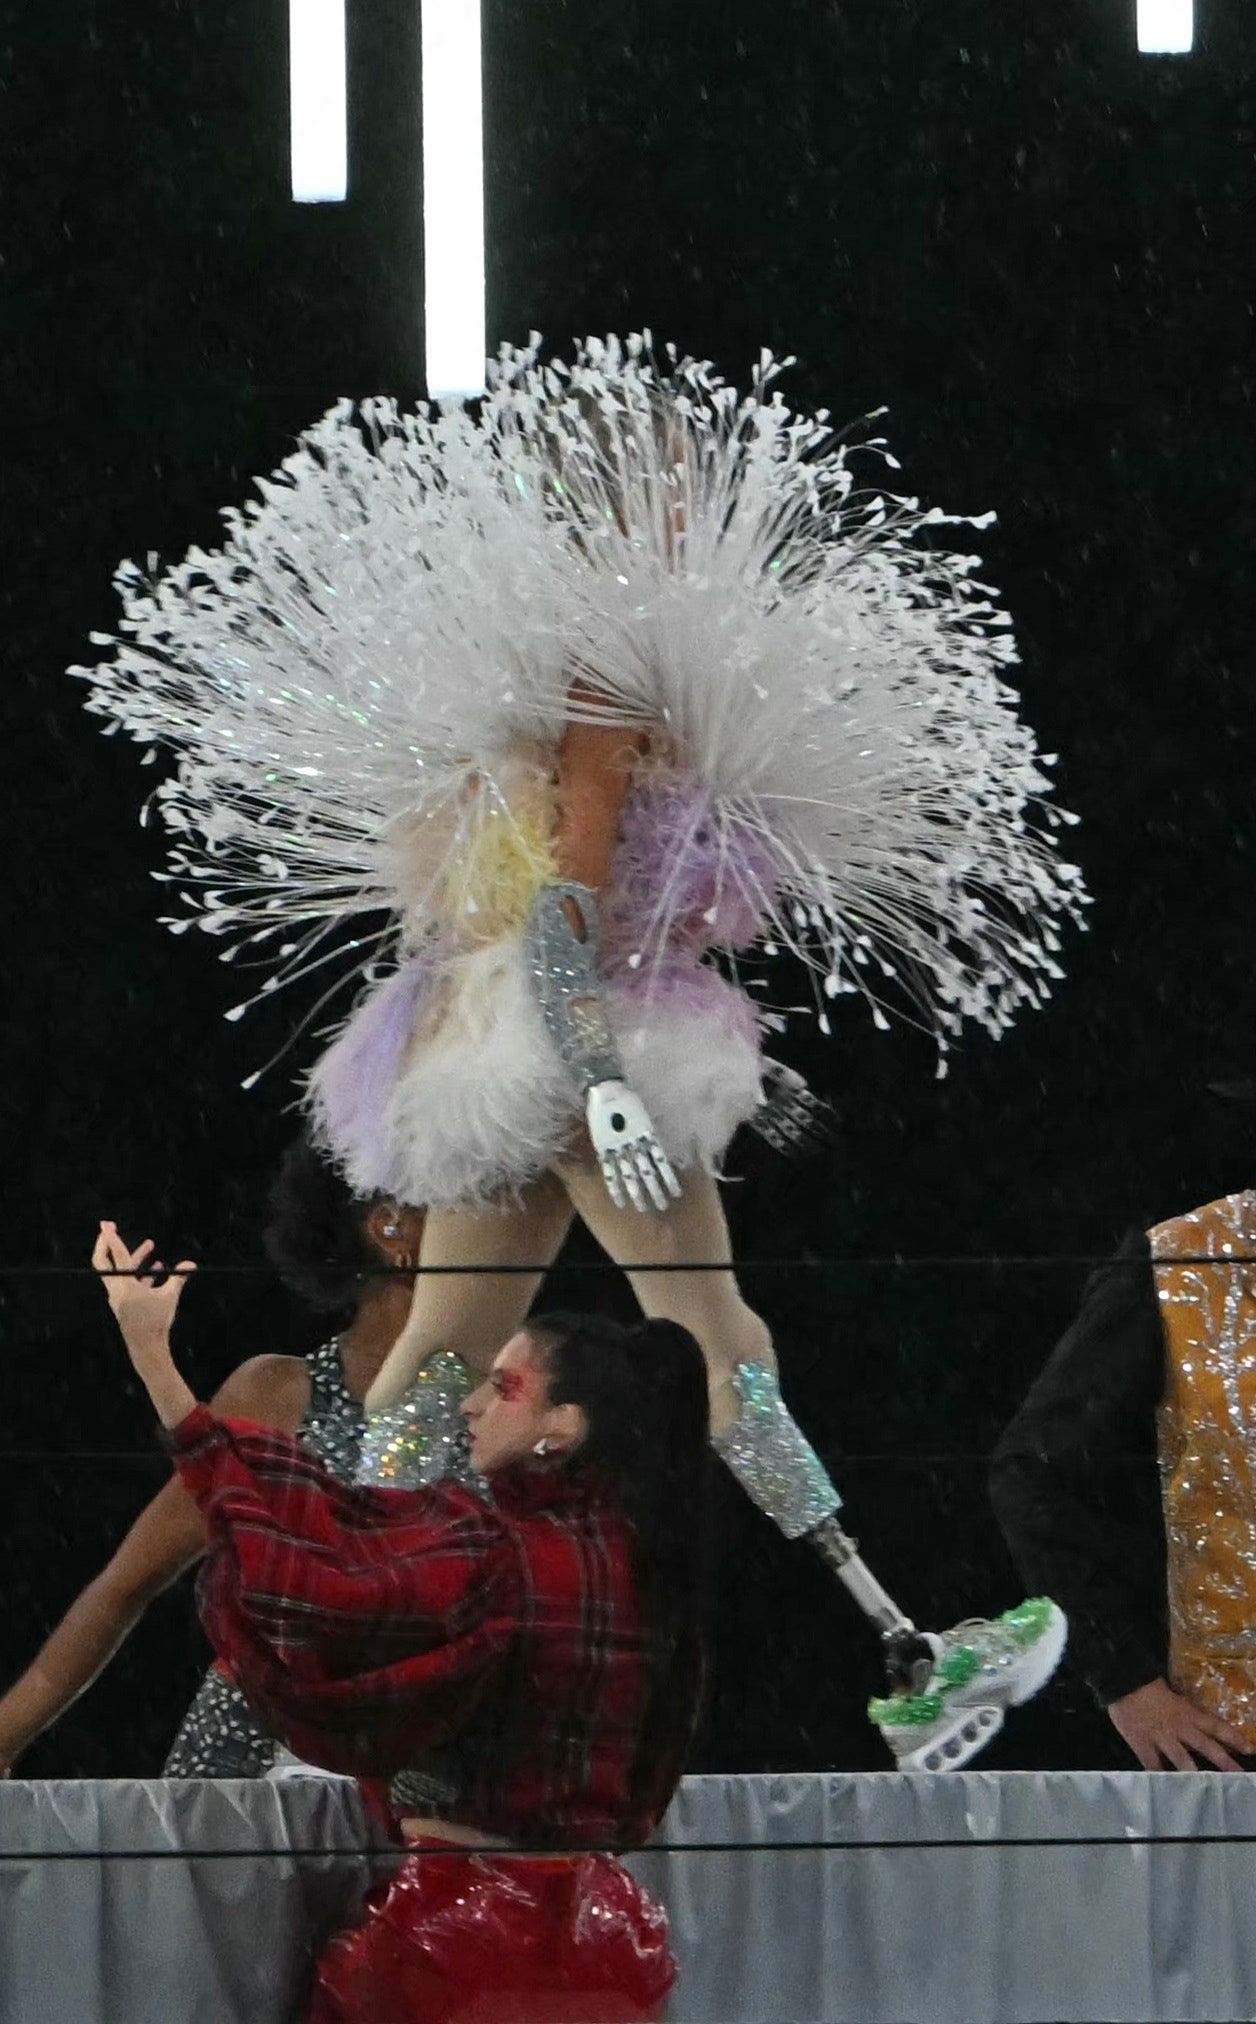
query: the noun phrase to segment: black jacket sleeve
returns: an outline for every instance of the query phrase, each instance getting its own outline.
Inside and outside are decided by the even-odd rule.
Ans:
[[[1155,1416],[1164,1388],[1165,1353],[1147,1236],[1139,1232],[1089,1281],[1080,1310],[995,1449],[991,1472],[992,1502],[1018,1568],[1033,1591],[1052,1595],[1070,1617],[1070,1656],[1104,1706],[1165,1673],[1167,1664],[1166,1561],[1157,1467]]]

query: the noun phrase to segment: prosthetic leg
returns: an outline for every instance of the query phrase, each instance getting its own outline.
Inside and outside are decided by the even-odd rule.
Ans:
[[[880,1635],[887,1674],[887,1695],[871,1702],[868,1716],[880,1728],[900,1770],[939,1771],[960,1769],[983,1750],[1003,1725],[1005,1710],[1030,1699],[1052,1677],[1067,1640],[1064,1614],[1047,1599],[1030,1600],[995,1621],[973,1619],[941,1634],[920,1632],[866,1565],[838,1517],[842,1502],[819,1458],[784,1405],[774,1371],[764,1364],[738,1365],[733,1382],[743,1408],[737,1421],[714,1440],[717,1451],[750,1497],[790,1538],[808,1540]]]
[[[843,1503],[819,1457],[785,1407],[775,1373],[770,1331],[739,1292],[727,1224],[714,1178],[698,1168],[685,1169],[679,1194],[662,1214],[647,1217],[613,1202],[594,1167],[571,1162],[557,1169],[573,1205],[597,1241],[625,1272],[644,1313],[678,1322],[694,1333],[707,1360],[715,1450],[753,1501],[792,1540],[807,1540],[854,1599],[881,1638],[887,1669],[887,1694],[870,1705],[870,1719],[879,1727],[901,1769],[932,1770],[958,1769],[985,1747],[1002,1725],[1005,1709],[1030,1698],[1049,1679],[1062,1654],[1067,1630],[1062,1613],[1050,1601],[1029,1602],[995,1622],[975,1620],[941,1633],[921,1632],[878,1581],[838,1519]],[[703,1270],[685,1270],[689,1261],[703,1261]]]

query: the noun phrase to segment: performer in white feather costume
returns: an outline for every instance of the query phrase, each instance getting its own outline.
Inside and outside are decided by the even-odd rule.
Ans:
[[[877,1715],[902,1762],[965,1762],[1058,1659],[1063,1623],[1050,1604],[923,1639],[869,1575],[835,1517],[841,1501],[780,1399],[770,1338],[727,1272],[650,1271],[652,1265],[732,1263],[713,1174],[736,1127],[782,1116],[764,1097],[763,1031],[782,1022],[738,981],[738,960],[787,948],[808,965],[821,1026],[842,994],[928,1019],[944,1056],[965,1018],[998,1035],[1057,978],[1057,932],[1082,906],[1079,875],[1055,854],[1044,769],[1007,682],[1012,633],[967,556],[940,545],[937,531],[964,524],[877,489],[861,490],[826,420],[790,412],[766,354],[744,399],[703,364],[614,339],[581,345],[570,365],[504,349],[481,405],[409,414],[384,401],[334,408],[229,527],[225,544],[157,577],[123,569],[124,623],[111,660],[89,671],[91,709],[180,757],[155,802],[174,838],[170,870],[203,927],[274,963],[267,991],[344,949],[346,923],[367,989],[308,1082],[313,1120],[357,1193],[426,1205],[429,1213],[414,1315],[367,1403],[389,1412],[437,1350],[491,1354],[521,1316],[538,1280],[491,1269],[552,1261],[576,1210],[627,1271],[644,1308],[692,1327],[708,1357],[717,1445],[746,1488],[790,1536],[809,1536],[888,1638],[897,1696]],[[783,1098],[787,1132],[806,1104],[794,1081]]]

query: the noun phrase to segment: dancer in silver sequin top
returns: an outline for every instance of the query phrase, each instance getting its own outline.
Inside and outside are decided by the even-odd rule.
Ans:
[[[347,1388],[338,1337],[309,1354],[310,1403],[296,1433],[338,1481],[370,1483],[416,1489],[445,1477],[474,1482],[461,1403],[471,1388],[469,1373],[459,1357],[441,1356],[419,1374],[401,1407],[369,1425],[362,1404]],[[284,1754],[280,1745],[266,1733],[229,1677],[215,1664],[207,1674],[178,1731],[162,1772],[167,1778],[261,1777],[274,1770]],[[421,1785],[417,1774],[407,1774],[407,1791],[420,1791],[429,1804],[435,1775],[427,1772]]]
[[[272,1192],[265,1246],[287,1285],[311,1308],[353,1313],[343,1332],[305,1358],[269,1355],[251,1358],[235,1371],[216,1396],[221,1412],[296,1433],[346,1482],[354,1476],[364,1423],[361,1401],[409,1309],[412,1283],[405,1270],[418,1253],[423,1214],[388,1201],[360,1202],[304,1142],[292,1149]],[[109,1562],[78,1596],[32,1663],[0,1699],[0,1776],[87,1689],[129,1635],[151,1601],[200,1558],[204,1542],[195,1509],[177,1481],[171,1480],[141,1513]],[[262,1776],[274,1762],[275,1746],[260,1730],[228,1679],[215,1669],[207,1677],[177,1735],[166,1768],[168,1776]],[[457,1448],[460,1425],[452,1366],[442,1363],[429,1386],[421,1373],[412,1418],[424,1441],[411,1443],[406,1466],[444,1474],[466,1463]],[[509,1334],[532,1294],[519,1284],[494,1319]],[[119,1761],[118,1771],[139,1768]]]
[[[210,1667],[178,1730],[162,1770],[165,1778],[260,1778],[274,1767],[279,1746],[263,1729],[229,1676],[216,1665]],[[340,1481],[353,1482],[365,1423],[364,1409],[346,1386],[338,1338],[333,1338],[308,1355],[310,1401],[296,1434]]]

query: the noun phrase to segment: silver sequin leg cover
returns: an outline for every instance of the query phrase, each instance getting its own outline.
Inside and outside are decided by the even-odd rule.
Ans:
[[[858,1548],[837,1519],[843,1503],[822,1462],[784,1404],[775,1372],[758,1362],[738,1365],[732,1381],[743,1406],[736,1424],[714,1439],[714,1448],[752,1500],[791,1539],[807,1538],[876,1628],[886,1636],[913,1626],[859,1557]]]
[[[740,1416],[733,1426],[714,1440],[715,1449],[750,1497],[791,1540],[805,1536],[840,1509],[843,1502],[820,1459],[785,1406],[774,1371],[758,1362],[738,1365],[732,1381],[742,1403]]]
[[[367,1414],[355,1479],[359,1485],[414,1490],[450,1477],[476,1489],[483,1485],[471,1467],[467,1425],[460,1406],[472,1387],[470,1373],[463,1359],[451,1351],[440,1351],[430,1356],[407,1393],[395,1405]]]

